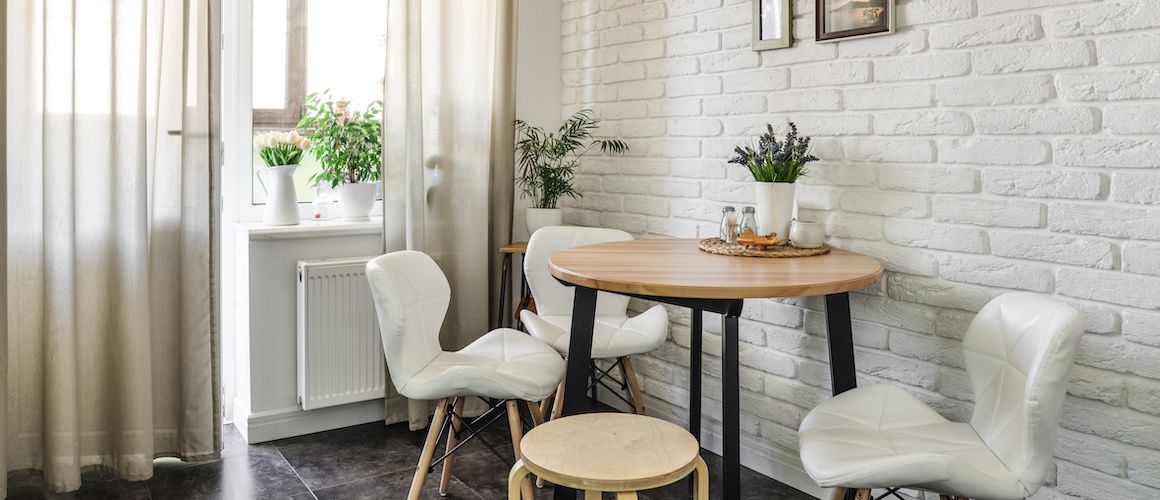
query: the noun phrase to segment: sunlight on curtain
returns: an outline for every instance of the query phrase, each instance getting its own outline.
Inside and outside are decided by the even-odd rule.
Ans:
[[[8,184],[9,262],[8,469],[43,469],[46,487],[59,492],[78,488],[82,467],[97,466],[134,481],[151,477],[154,456],[176,456],[193,459],[215,456],[219,447],[211,324],[210,197],[209,0],[91,0],[79,1],[9,0],[8,7],[9,172],[17,171],[21,181]]]
[[[489,293],[498,271],[498,247],[509,242],[512,205],[513,146],[510,131],[514,115],[514,0],[393,0],[388,13],[386,77],[384,97],[384,233],[387,250],[414,249],[430,254],[446,274],[452,286],[452,302],[440,336],[445,349],[457,349],[489,331]],[[426,426],[427,409],[410,405],[411,427]]]

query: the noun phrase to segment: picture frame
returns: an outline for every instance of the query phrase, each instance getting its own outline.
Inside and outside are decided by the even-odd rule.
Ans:
[[[820,43],[824,43],[890,34],[895,32],[895,0],[816,0],[815,13],[815,40]]]
[[[753,0],[753,50],[757,51],[792,47],[793,41],[792,29],[793,19],[791,0]]]

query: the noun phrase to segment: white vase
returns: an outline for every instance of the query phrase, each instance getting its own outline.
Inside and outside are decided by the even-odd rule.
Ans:
[[[263,219],[263,223],[267,225],[294,225],[299,224],[298,202],[293,177],[299,165],[287,165],[262,168],[255,172],[266,193],[266,202]]]
[[[790,226],[795,206],[795,183],[755,182],[756,198],[756,212],[755,216],[759,231],[763,236],[775,232],[780,239],[788,236]]]
[[[373,207],[376,188],[376,183],[346,183],[338,185],[338,197],[340,210],[345,220],[365,220],[369,218],[369,214]]]
[[[525,220],[529,238],[537,230],[542,227],[562,225],[562,209],[558,208],[527,208],[525,212]]]

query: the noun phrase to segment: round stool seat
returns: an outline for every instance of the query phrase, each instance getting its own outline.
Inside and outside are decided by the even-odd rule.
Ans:
[[[675,482],[693,472],[699,461],[699,444],[689,432],[679,426],[656,418],[633,414],[607,413],[591,413],[559,418],[535,427],[524,436],[520,444],[521,456],[528,471],[553,483],[576,489],[613,492],[652,489]]]

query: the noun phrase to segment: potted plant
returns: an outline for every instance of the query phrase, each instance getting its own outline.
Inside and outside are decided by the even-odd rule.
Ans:
[[[519,174],[516,180],[523,198],[532,198],[533,206],[525,210],[525,221],[530,235],[541,227],[560,225],[562,220],[562,212],[557,205],[560,198],[564,196],[575,198],[583,196],[573,188],[575,172],[581,158],[597,146],[604,154],[619,155],[628,151],[628,146],[620,140],[592,138],[599,121],[592,117],[592,111],[584,109],[565,120],[556,133],[546,133],[542,128],[532,126],[521,120],[515,122],[517,138],[516,148],[519,156]]]
[[[340,209],[345,219],[356,220],[367,219],[373,206],[376,184],[381,176],[381,158],[382,150],[381,123],[382,103],[377,101],[370,103],[364,111],[351,111],[348,100],[333,101],[327,93],[314,93],[307,97],[304,117],[298,122],[297,126],[309,131],[310,151],[321,165],[322,169],[310,178],[311,183],[328,183],[333,188],[337,188]]]
[[[293,180],[293,176],[300,163],[305,149],[309,147],[310,139],[300,136],[296,130],[286,132],[272,131],[257,135],[254,140],[254,146],[267,168],[258,170],[256,174],[267,195],[263,221],[266,225],[294,225],[299,223],[296,191]]]
[[[806,174],[805,165],[819,159],[809,153],[810,137],[799,138],[795,124],[789,123],[790,130],[786,135],[784,141],[779,142],[774,133],[772,125],[767,125],[767,130],[759,139],[756,150],[749,146],[739,146],[734,150],[738,155],[728,162],[738,164],[748,168],[756,182],[756,220],[759,232],[763,235],[774,233],[782,237],[787,237],[795,203],[795,183],[798,178]]]

